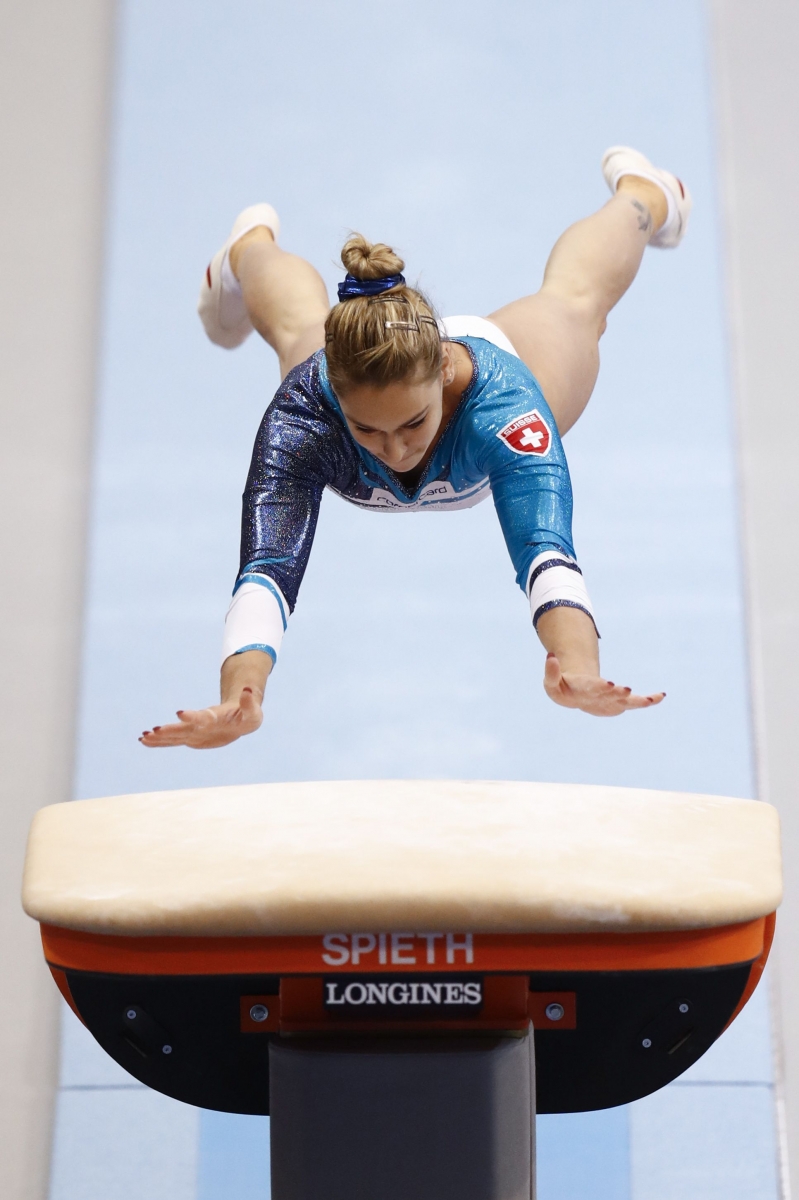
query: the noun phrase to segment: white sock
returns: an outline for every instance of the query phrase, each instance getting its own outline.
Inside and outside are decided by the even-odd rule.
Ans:
[[[229,259],[229,254],[225,254],[222,265],[220,275],[221,288],[223,293],[229,296],[242,297],[242,293],[241,284],[234,274]]]

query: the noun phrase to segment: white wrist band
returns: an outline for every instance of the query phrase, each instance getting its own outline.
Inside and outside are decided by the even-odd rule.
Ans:
[[[594,614],[582,574],[575,560],[560,552],[544,552],[536,557],[531,564],[527,585],[534,628],[543,613],[555,607],[565,606],[578,608],[587,613],[593,622]]]
[[[254,649],[264,651],[276,662],[287,623],[289,608],[275,581],[259,573],[251,573],[241,576],[226,616],[223,642],[222,661],[235,654]]]

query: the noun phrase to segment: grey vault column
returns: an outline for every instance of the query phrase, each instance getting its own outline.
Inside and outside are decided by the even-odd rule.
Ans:
[[[778,1099],[781,1134],[783,1195],[788,1197],[790,1175],[799,1194],[799,710],[796,681],[799,676],[799,234],[796,221],[799,192],[799,7],[794,0],[712,0],[710,4],[732,350],[737,407],[751,675],[760,798],[777,805],[782,819],[786,896],[779,915],[772,974],[778,1065]]]
[[[36,925],[22,914],[19,896],[24,842],[33,811],[44,804],[69,799],[72,777],[89,466],[103,233],[113,6],[110,0],[10,0],[2,6],[0,49],[0,529],[0,659],[3,681],[0,691],[0,962],[0,1195],[6,1200],[45,1200],[48,1184],[53,1101],[57,1079],[57,995],[43,964]]]
[[[270,1043],[271,1169],[273,1200],[447,1200],[535,1200],[535,1082],[534,1039],[531,1026],[525,1036],[396,1038],[361,1037],[353,1040],[297,1038],[276,1039]]]

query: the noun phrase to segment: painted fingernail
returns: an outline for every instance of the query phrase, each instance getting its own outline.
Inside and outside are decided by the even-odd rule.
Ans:
[[[614,682],[608,681],[608,686],[612,688],[616,686]]]
[[[252,688],[250,687],[244,687],[242,692],[247,692],[251,694],[252,694]]]
[[[159,731],[162,727],[160,726],[154,726],[153,731],[154,732],[155,732]]]
[[[176,713],[177,716],[181,717],[183,714],[185,710],[177,710]]]
[[[630,688],[632,687],[627,687],[623,688],[624,693],[630,694],[632,689]]]

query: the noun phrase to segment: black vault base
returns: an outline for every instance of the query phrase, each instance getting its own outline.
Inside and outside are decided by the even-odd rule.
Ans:
[[[627,1103],[658,1090],[690,1067],[720,1035],[739,1001],[749,977],[750,963],[686,970],[631,972],[549,972],[530,975],[532,992],[575,992],[577,1019],[575,1029],[535,1029],[536,1109],[541,1113],[588,1111]],[[247,995],[279,996],[279,978],[263,976],[121,976],[69,971],[67,977],[74,1001],[86,1025],[106,1052],[134,1077],[154,1089],[185,1102],[208,1109],[253,1114],[268,1113],[270,1044],[278,1035],[240,1031],[240,996]],[[135,1009],[136,1021],[126,1018]]]

